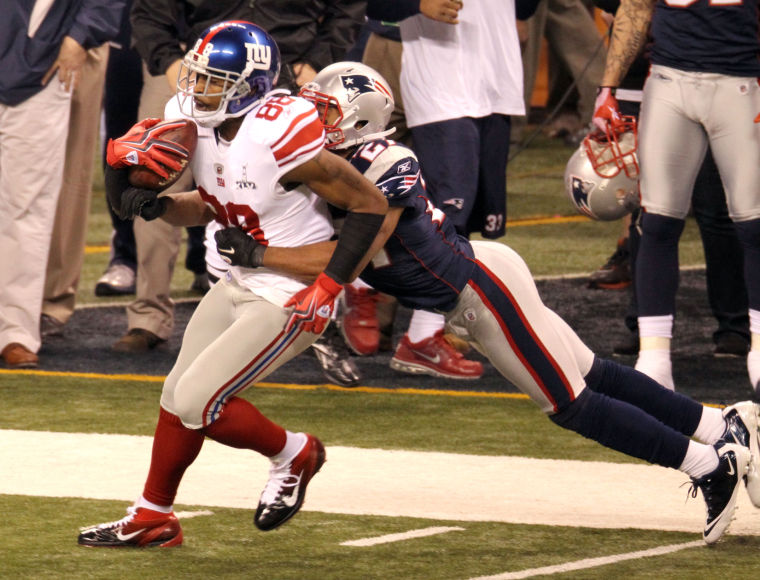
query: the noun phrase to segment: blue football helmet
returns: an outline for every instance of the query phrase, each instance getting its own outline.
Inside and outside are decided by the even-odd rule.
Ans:
[[[272,37],[260,27],[247,21],[226,21],[211,26],[202,33],[192,49],[186,54],[181,65],[177,83],[177,96],[182,112],[203,127],[216,127],[227,119],[244,115],[275,86],[279,75],[281,58],[278,47]],[[217,110],[208,110],[195,100],[195,96],[221,97]],[[202,90],[196,91],[198,84],[202,85]],[[199,78],[206,82],[199,83]]]

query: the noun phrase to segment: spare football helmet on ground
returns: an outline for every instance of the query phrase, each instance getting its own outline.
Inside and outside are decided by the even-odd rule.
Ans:
[[[328,66],[321,70],[313,80],[302,88],[298,95],[311,101],[319,111],[326,133],[326,148],[343,149],[391,134],[395,129],[385,130],[394,107],[394,99],[388,84],[380,74],[369,66],[356,62],[339,62]],[[327,115],[330,108],[337,110],[338,115],[336,120],[328,122]]]
[[[607,133],[596,130],[589,133],[567,163],[564,176],[565,190],[571,201],[578,211],[596,220],[609,221],[620,219],[639,207],[638,178],[639,168],[636,150],[637,142],[636,121],[634,117],[623,117],[623,121],[608,129]]]
[[[216,127],[226,119],[242,116],[254,107],[276,84],[279,74],[281,60],[279,50],[273,38],[259,26],[245,21],[228,21],[216,24],[208,28],[202,33],[192,49],[186,54],[181,65],[177,83],[177,96],[182,112],[203,127]],[[221,97],[217,110],[207,110],[200,106],[194,96]],[[203,91],[196,92],[199,77],[204,79]]]

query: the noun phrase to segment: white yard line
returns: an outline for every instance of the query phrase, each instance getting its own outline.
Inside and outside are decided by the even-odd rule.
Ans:
[[[403,516],[452,521],[485,521],[608,528],[657,529],[700,533],[704,524],[704,504],[701,498],[686,501],[685,476],[679,472],[654,466],[439,453],[341,447],[328,447],[326,464],[310,485],[304,510],[357,515]],[[121,500],[130,504],[142,490],[151,452],[151,437],[0,430],[0,494]],[[187,471],[176,502],[181,506],[255,508],[267,478],[269,461],[254,453],[225,447],[208,439],[196,462]],[[738,512],[730,533],[760,535],[760,510],[753,509],[745,493],[740,494]]]
[[[412,530],[401,533],[389,534],[380,536],[342,542],[340,546],[361,547],[369,547],[382,544],[404,541],[411,539],[433,536],[454,531],[464,531],[464,528],[458,527],[429,527],[427,528]]]
[[[520,571],[473,578],[470,580],[514,580],[546,575],[582,570],[630,560],[663,555],[695,547],[705,547],[704,541],[699,540],[690,542],[663,546],[656,548],[604,557],[585,559],[568,563],[524,570]]]
[[[177,518],[182,519],[187,519],[202,516],[209,516],[214,515],[214,512],[209,510],[199,510],[197,511],[176,511],[175,514]]]

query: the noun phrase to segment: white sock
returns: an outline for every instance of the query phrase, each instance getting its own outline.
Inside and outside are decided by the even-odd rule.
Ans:
[[[145,508],[162,513],[171,513],[173,509],[173,506],[161,506],[153,503],[147,500],[141,495],[135,503],[134,506],[136,508]]]
[[[713,447],[691,440],[687,449],[686,455],[679,469],[681,471],[694,478],[700,478],[714,471],[718,467],[719,463],[718,455]]]
[[[672,340],[673,314],[668,315],[654,316],[642,316],[638,317],[638,322],[639,334],[642,339],[648,337],[660,337]]]
[[[670,390],[675,390],[672,374],[672,366],[670,358],[670,351],[663,349],[654,349],[650,350],[640,350],[635,366],[636,370],[645,374]]]
[[[417,343],[428,338],[433,336],[436,332],[444,328],[445,320],[443,315],[437,313],[421,310],[414,310],[411,318],[407,332],[410,342]]]
[[[693,434],[693,437],[702,443],[712,445],[721,438],[725,431],[726,423],[724,419],[722,410],[713,407],[703,406],[703,410],[701,418],[696,430]]]
[[[303,433],[293,433],[286,430],[286,444],[280,452],[274,456],[270,457],[270,459],[273,463],[278,465],[287,463],[298,454],[307,442],[307,436]]]

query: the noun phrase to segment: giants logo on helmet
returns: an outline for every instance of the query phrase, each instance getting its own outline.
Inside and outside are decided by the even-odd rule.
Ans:
[[[245,45],[247,52],[247,62],[253,64],[253,70],[268,70],[271,65],[271,47],[267,45],[261,45],[257,43],[246,43]]]
[[[578,210],[590,217],[595,218],[595,217],[589,206],[589,195],[594,188],[594,184],[588,181],[584,181],[580,178],[572,175],[571,180],[571,191],[573,199]]]
[[[378,92],[383,94],[392,99],[390,91],[380,83],[365,75],[351,74],[353,75],[341,75],[340,77],[343,87],[347,93],[347,98],[349,103],[355,100],[361,94],[373,92]]]

